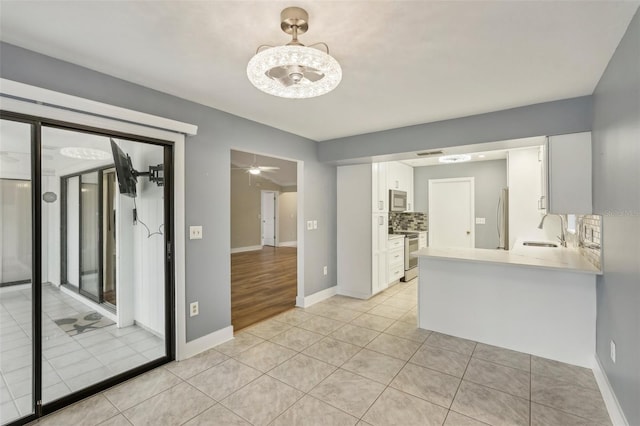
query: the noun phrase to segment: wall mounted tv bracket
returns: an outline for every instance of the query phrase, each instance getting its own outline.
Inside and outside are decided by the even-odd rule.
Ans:
[[[149,179],[149,181],[154,183],[160,187],[164,186],[163,164],[159,164],[156,166],[149,166],[149,172],[140,172],[133,170],[132,171],[135,177],[142,176],[147,176]]]

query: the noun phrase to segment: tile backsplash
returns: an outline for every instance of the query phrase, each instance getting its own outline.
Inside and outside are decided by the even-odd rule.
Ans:
[[[389,224],[393,231],[427,231],[428,227],[427,214],[418,212],[389,212]]]
[[[579,239],[579,244],[578,246],[581,253],[587,260],[599,269],[601,269],[601,222],[601,216],[595,215],[585,215],[583,216],[578,216],[577,226],[581,227],[578,231]]]

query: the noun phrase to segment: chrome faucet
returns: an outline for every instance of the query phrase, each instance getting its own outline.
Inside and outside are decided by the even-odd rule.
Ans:
[[[560,218],[561,226],[561,234],[558,238],[560,242],[560,243],[563,247],[567,247],[567,242],[565,236],[565,223],[564,218],[562,215],[556,214],[545,214],[542,219],[539,225],[538,224],[538,229],[543,229],[543,225],[546,218],[546,217],[550,215],[557,216]]]

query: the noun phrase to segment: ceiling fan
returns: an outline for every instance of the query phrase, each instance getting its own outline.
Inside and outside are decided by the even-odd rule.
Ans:
[[[274,172],[280,169],[279,167],[275,166],[258,166],[257,161],[256,155],[254,155],[254,159],[252,165],[248,167],[232,167],[232,170],[244,170],[248,173],[255,175],[259,175],[262,172]]]

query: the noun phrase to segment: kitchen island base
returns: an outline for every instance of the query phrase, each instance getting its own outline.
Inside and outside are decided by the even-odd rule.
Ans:
[[[425,256],[419,258],[418,307],[418,327],[580,366],[592,368],[595,350],[596,297],[595,287],[596,276],[592,274],[532,267],[484,262],[463,261]]]

